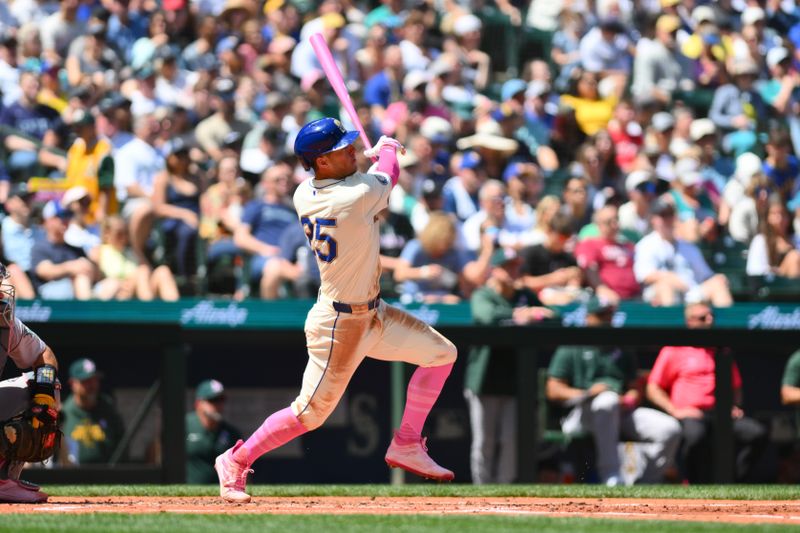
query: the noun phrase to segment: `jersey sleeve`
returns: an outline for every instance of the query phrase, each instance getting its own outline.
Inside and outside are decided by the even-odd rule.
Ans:
[[[556,350],[549,365],[547,375],[551,377],[562,380],[570,384],[573,382],[572,356],[573,348],[561,346]]]
[[[386,175],[382,173],[376,173],[372,174],[365,174],[364,182],[367,188],[364,198],[364,212],[365,219],[370,220],[381,211],[388,207],[388,202],[390,194],[392,188],[390,178]]]
[[[795,387],[800,387],[800,350],[797,350],[790,358],[785,368],[782,378],[782,384]]]
[[[39,336],[32,331],[15,316],[13,330],[10,336],[10,345],[8,351],[8,355],[14,362],[18,368],[23,369],[31,368],[37,359],[44,351],[46,346]]]

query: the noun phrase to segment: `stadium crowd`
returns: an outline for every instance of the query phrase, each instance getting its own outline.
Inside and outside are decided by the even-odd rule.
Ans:
[[[322,33],[344,75],[370,139],[391,135],[408,147],[382,228],[383,294],[417,301],[458,302],[490,279],[493,253],[499,248],[522,259],[515,285],[529,289],[543,306],[566,304],[594,293],[610,301],[641,299],[659,306],[706,300],[717,306],[730,306],[738,292],[800,278],[800,164],[800,8],[792,1],[552,0],[467,2],[455,0],[323,0],[11,0],[0,4],[0,202],[3,206],[2,251],[20,298],[178,299],[181,295],[220,294],[272,298],[315,295],[318,274],[291,203],[292,190],[308,176],[291,152],[295,134],[304,123],[324,115],[347,121],[307,39],[314,32]]]

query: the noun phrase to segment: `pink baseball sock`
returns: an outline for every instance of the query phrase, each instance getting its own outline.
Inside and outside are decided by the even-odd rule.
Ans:
[[[407,391],[407,398],[400,428],[396,432],[396,438],[399,444],[407,444],[419,442],[424,424],[432,407],[435,403],[445,382],[453,367],[453,362],[447,365],[425,368],[419,366],[410,379]]]
[[[308,431],[301,423],[290,407],[288,407],[269,416],[263,423],[234,454],[234,460],[249,465],[264,454],[290,441]]]

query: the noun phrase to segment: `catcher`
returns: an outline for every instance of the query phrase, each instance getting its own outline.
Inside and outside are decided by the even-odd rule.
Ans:
[[[59,447],[61,434],[57,424],[60,386],[56,378],[57,361],[53,352],[44,342],[14,315],[15,301],[15,289],[8,281],[9,275],[4,265],[0,264],[0,375],[8,357],[21,369],[34,369],[16,378],[0,381],[0,502],[11,503],[41,503],[47,501],[48,495],[40,490],[37,485],[19,480],[20,474],[26,462],[41,462],[50,458]]]

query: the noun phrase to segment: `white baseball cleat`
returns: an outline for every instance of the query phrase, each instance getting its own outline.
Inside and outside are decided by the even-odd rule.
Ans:
[[[424,478],[440,481],[452,481],[455,473],[439,465],[427,454],[426,437],[417,442],[409,444],[398,444],[395,435],[387,451],[385,458],[386,464],[393,468],[400,468]]]
[[[7,479],[5,480],[0,480],[0,502],[5,503],[43,503],[47,501],[49,496],[45,493],[39,490],[38,486],[15,480]]]
[[[245,443],[241,440],[238,440],[234,447],[228,450],[216,458],[214,467],[219,477],[220,491],[220,495],[225,501],[233,503],[247,503],[251,501],[251,496],[245,492],[247,475],[254,472],[247,466],[241,464],[233,458],[233,453],[241,447]]]

